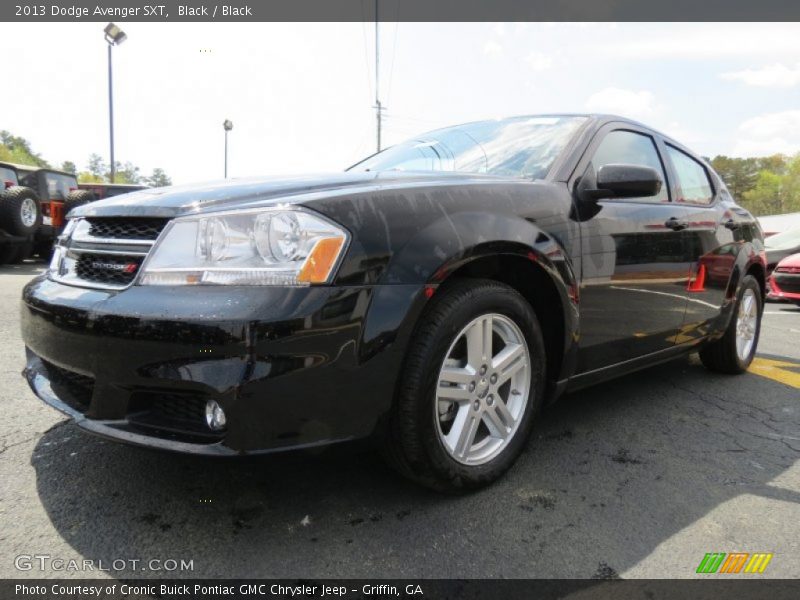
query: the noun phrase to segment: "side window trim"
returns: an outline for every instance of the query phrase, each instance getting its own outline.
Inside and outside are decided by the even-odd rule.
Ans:
[[[641,198],[633,199],[606,198],[603,202],[617,202],[625,204],[665,205],[673,202],[673,185],[674,177],[671,168],[668,164],[657,135],[652,131],[624,122],[611,122],[606,124],[597,131],[587,146],[570,178],[570,190],[574,185],[577,179],[581,177],[592,161],[599,146],[610,133],[618,131],[625,131],[650,138],[657,156],[662,168],[667,194],[667,201],[650,200]]]

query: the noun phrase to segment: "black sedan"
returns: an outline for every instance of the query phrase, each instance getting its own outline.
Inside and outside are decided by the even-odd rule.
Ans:
[[[374,435],[392,464],[414,480],[444,491],[474,488],[496,479],[519,456],[539,409],[564,393],[696,350],[711,370],[741,374],[753,359],[759,335],[766,266],[761,229],[750,214],[735,204],[722,181],[706,162],[680,144],[640,124],[619,117],[590,115],[547,115],[478,122],[431,132],[378,153],[341,174],[278,179],[258,179],[143,190],[74,209],[47,271],[24,288],[21,323],[28,356],[24,374],[37,396],[70,416],[85,430],[113,439],[152,447],[209,455],[234,455],[304,448]]]

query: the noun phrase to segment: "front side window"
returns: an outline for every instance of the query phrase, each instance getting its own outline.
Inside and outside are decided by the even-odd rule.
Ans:
[[[614,164],[625,164],[650,167],[656,170],[662,182],[661,190],[658,195],[642,199],[631,199],[635,201],[644,200],[658,202],[668,202],[668,193],[664,169],[658,154],[653,138],[647,135],[625,130],[616,130],[607,134],[598,147],[591,162],[597,172],[603,165]]]
[[[410,171],[444,171],[485,174],[536,179],[544,178],[559,155],[587,118],[573,116],[520,117],[494,121],[485,121],[433,131],[387,149],[353,166],[348,170],[381,171],[397,170]]]
[[[701,204],[709,204],[713,203],[714,193],[706,169],[697,161],[681,151],[667,144],[667,152],[676,172],[678,192],[676,200],[678,202]]]

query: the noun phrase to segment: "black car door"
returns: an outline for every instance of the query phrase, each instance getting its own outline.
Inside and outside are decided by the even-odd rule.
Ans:
[[[690,267],[690,281],[687,287],[687,301],[684,322],[676,339],[676,343],[689,343],[705,335],[710,321],[719,315],[739,250],[748,232],[735,216],[727,211],[722,199],[729,192],[710,175],[707,165],[668,140],[661,146],[668,171],[672,175],[674,204],[681,209],[686,226],[681,233],[685,238],[684,242],[692,261]]]
[[[577,189],[581,179],[595,177],[598,169],[605,164],[630,164],[651,167],[656,170],[663,182],[660,193],[654,197],[593,200],[588,203],[576,192],[575,201],[581,228],[582,278],[580,294],[581,322],[577,373],[584,373],[672,347],[683,323],[690,269],[693,258],[683,233],[687,217],[686,209],[672,202],[669,176],[653,132],[624,123],[611,123],[602,128],[592,140],[574,172],[570,189]]]

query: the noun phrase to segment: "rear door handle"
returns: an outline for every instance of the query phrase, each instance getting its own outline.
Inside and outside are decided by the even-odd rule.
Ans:
[[[670,229],[674,231],[680,231],[686,229],[689,225],[688,221],[679,219],[675,217],[672,217],[665,222],[665,226]]]

